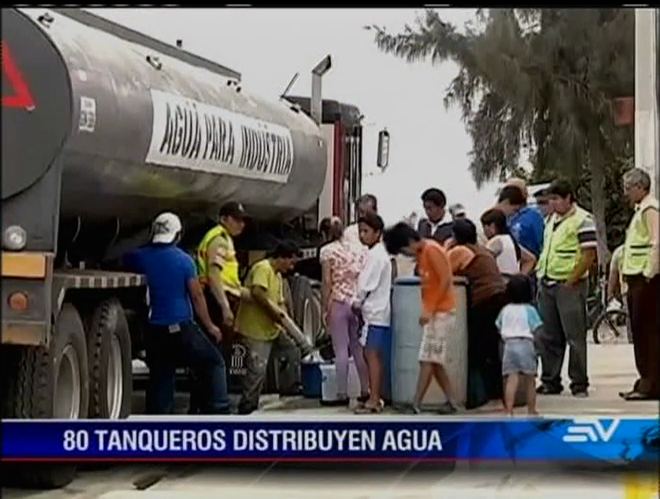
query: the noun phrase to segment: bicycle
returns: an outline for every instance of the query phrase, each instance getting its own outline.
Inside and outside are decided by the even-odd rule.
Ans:
[[[627,312],[623,309],[614,309],[608,308],[606,293],[607,285],[607,277],[603,275],[599,277],[595,293],[587,298],[587,326],[592,332],[593,343],[597,344],[617,342],[623,335],[630,342],[627,330],[629,318]]]

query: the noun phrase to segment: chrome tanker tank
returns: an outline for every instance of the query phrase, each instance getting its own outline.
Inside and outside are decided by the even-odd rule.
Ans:
[[[61,217],[92,221],[112,218],[125,225],[143,225],[160,210],[173,210],[186,217],[212,214],[228,199],[244,202],[250,215],[260,221],[292,218],[312,207],[322,189],[325,175],[326,151],[318,125],[295,106],[284,101],[269,102],[246,92],[237,80],[172,54],[141,44],[101,29],[56,9],[2,9],[3,56],[2,171],[2,197],[4,201],[29,188],[54,165],[62,168]]]

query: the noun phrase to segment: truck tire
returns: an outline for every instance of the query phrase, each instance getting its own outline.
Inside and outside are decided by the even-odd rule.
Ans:
[[[9,381],[7,407],[10,418],[21,419],[83,419],[87,417],[89,398],[89,382],[86,341],[83,325],[79,314],[73,305],[65,303],[58,317],[53,332],[50,348],[40,347],[32,347],[20,348],[17,352],[15,373]],[[15,482],[21,485],[39,489],[57,489],[65,486],[75,479],[76,471],[75,465],[63,464],[45,465],[19,465],[11,470]]]
[[[131,337],[125,313],[121,304],[116,298],[110,298],[98,305],[92,315],[87,335],[87,342],[89,365],[89,418],[124,419],[130,415],[132,400],[132,364]]]

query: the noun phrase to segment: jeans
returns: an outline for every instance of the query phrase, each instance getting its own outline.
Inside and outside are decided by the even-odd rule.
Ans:
[[[231,375],[229,367],[231,364],[233,348],[234,334],[233,327],[226,327],[223,323],[223,315],[222,310],[216,299],[208,287],[206,287],[204,292],[210,317],[214,323],[221,327],[223,337],[222,341],[218,344],[209,335],[205,333],[215,348],[218,348],[223,357],[226,372],[225,374],[228,392],[233,393],[232,388],[235,381]],[[197,378],[192,370],[189,370],[190,390],[190,401],[189,414],[203,414],[201,402],[204,396],[204,386]],[[239,299],[228,293],[228,301],[233,314],[235,315],[237,311],[239,303]]]
[[[561,390],[561,372],[567,344],[569,348],[569,358],[568,373],[571,380],[571,391],[579,391],[586,390],[589,385],[587,370],[587,344],[586,340],[587,330],[586,307],[587,283],[583,281],[573,286],[568,286],[562,283],[552,284],[540,283],[539,304],[539,311],[544,323],[544,327],[538,343],[542,365],[542,383],[550,389]]]
[[[202,390],[199,402],[201,411],[207,414],[228,414],[230,409],[224,360],[219,350],[197,324],[191,321],[172,326],[149,325],[146,337],[147,362],[150,373],[146,396],[147,413],[152,415],[173,413],[176,369],[180,367],[186,367],[192,370],[202,386]]]

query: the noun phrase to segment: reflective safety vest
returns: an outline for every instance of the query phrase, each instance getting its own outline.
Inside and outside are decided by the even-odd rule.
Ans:
[[[219,224],[207,232],[200,243],[197,250],[197,265],[200,278],[204,285],[208,280],[208,257],[207,250],[215,238],[220,237],[225,238],[226,244],[226,251],[221,271],[221,277],[223,286],[227,292],[236,295],[240,295],[241,286],[239,276],[239,266],[232,238],[224,226]]]
[[[577,206],[574,213],[562,220],[555,228],[555,224],[559,221],[559,216],[555,214],[551,215],[545,226],[543,248],[537,266],[537,275],[540,279],[545,278],[552,280],[562,281],[568,278],[579,261],[582,253],[578,237],[579,228],[589,215],[587,211]],[[581,278],[587,277],[589,271],[586,271]]]
[[[631,276],[643,274],[651,264],[651,250],[652,248],[649,229],[644,218],[644,212],[648,209],[655,209],[657,212],[659,204],[658,200],[649,195],[641,201],[633,216],[626,232],[626,236],[624,246],[622,273],[627,276]]]

